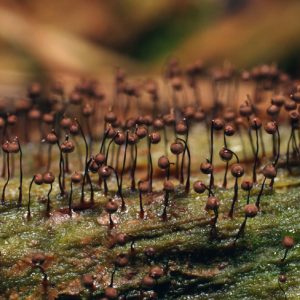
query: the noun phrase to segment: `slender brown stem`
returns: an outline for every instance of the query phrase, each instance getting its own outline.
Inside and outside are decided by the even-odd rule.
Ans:
[[[7,166],[8,174],[7,179],[3,187],[2,194],[1,204],[4,205],[5,203],[5,194],[6,188],[9,182],[10,178],[10,172],[9,157],[9,153],[6,153],[7,162]]]
[[[79,122],[75,118],[75,120],[77,124],[81,134],[84,141],[85,147],[85,165],[84,174],[82,182],[81,191],[81,196],[80,200],[82,204],[84,201],[84,192],[85,182],[87,174],[88,168],[88,156],[89,150],[87,141],[82,128]]]
[[[19,160],[20,178],[19,189],[18,206],[20,207],[22,205],[23,189],[23,160],[22,162],[23,154],[22,149],[18,138],[17,141],[19,149],[20,154],[19,155]]]
[[[259,209],[260,205],[260,199],[262,195],[266,179],[266,178],[265,176],[259,193],[255,204],[256,204],[257,208]]]
[[[52,187],[53,187],[52,183],[50,183],[50,188],[47,195],[47,209],[46,214],[49,218],[50,214],[50,195],[52,191]]]
[[[136,143],[131,147],[134,147],[134,157],[131,170],[131,191],[135,191],[136,190],[135,175],[136,168],[137,164],[137,145]]]
[[[71,187],[68,201],[69,213],[70,216],[72,216],[72,208],[73,192],[73,183],[71,179]]]
[[[257,128],[255,129],[256,135],[256,150],[254,159],[253,170],[253,183],[256,183],[257,181],[256,169],[258,161],[259,145],[258,129]]]
[[[143,192],[139,191],[139,198],[140,212],[139,214],[141,219],[145,218],[144,217],[144,212],[142,198],[142,193]]]
[[[28,198],[27,213],[28,211],[27,217],[30,218],[31,216],[31,212],[30,208],[31,202],[31,191],[32,187],[35,177],[34,175],[31,181],[29,187]]]

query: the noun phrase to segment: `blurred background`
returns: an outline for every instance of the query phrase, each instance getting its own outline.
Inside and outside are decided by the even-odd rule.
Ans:
[[[0,95],[18,95],[26,84],[33,80],[45,81],[58,77],[67,80],[84,76],[104,78],[113,74],[118,66],[125,68],[128,73],[133,75],[146,74],[146,76],[161,74],[165,62],[171,57],[177,57],[183,65],[201,58],[208,67],[229,62],[241,70],[262,63],[278,63],[279,67],[295,76],[300,75],[300,0],[123,0],[111,0],[107,1],[93,0],[53,0],[49,1],[31,0],[0,0]]]

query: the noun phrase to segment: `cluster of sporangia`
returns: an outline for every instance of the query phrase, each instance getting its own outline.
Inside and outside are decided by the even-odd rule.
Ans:
[[[20,140],[25,143],[31,141],[30,130],[35,127],[39,128],[41,141],[48,144],[48,161],[43,174],[38,173],[33,176],[29,188],[28,211],[28,219],[33,218],[30,207],[32,185],[48,184],[49,188],[46,204],[46,215],[51,216],[51,201],[50,197],[55,176],[51,171],[52,150],[56,147],[59,152],[58,170],[58,181],[61,198],[68,198],[68,207],[63,211],[72,216],[72,211],[85,209],[94,207],[94,184],[91,174],[98,174],[98,188],[102,188],[106,196],[112,195],[108,188],[108,181],[114,175],[116,179],[116,195],[113,200],[110,196],[104,210],[109,214],[109,229],[115,226],[112,215],[119,210],[126,211],[126,200],[123,194],[123,178],[129,171],[130,177],[130,190],[139,192],[140,206],[139,218],[144,219],[146,213],[143,204],[143,194],[152,194],[154,169],[151,152],[152,145],[163,142],[165,154],[158,159],[158,166],[165,174],[163,184],[164,202],[161,215],[162,221],[167,221],[170,196],[175,190],[174,179],[178,179],[186,194],[190,194],[191,153],[189,145],[189,129],[197,123],[202,123],[207,129],[209,144],[209,158],[200,164],[200,171],[210,177],[208,185],[202,181],[194,181],[193,188],[196,193],[208,193],[205,209],[213,213],[211,224],[213,234],[217,234],[216,229],[220,201],[216,195],[217,191],[214,180],[215,137],[224,139],[224,147],[219,150],[219,156],[226,163],[222,185],[223,190],[227,188],[228,170],[234,178],[233,195],[228,217],[233,218],[239,195],[239,186],[246,192],[245,217],[235,237],[234,245],[245,230],[247,220],[258,215],[266,181],[270,180],[269,187],[272,188],[279,163],[292,172],[291,164],[299,161],[300,155],[296,132],[299,128],[300,118],[298,107],[300,100],[300,89],[283,73],[273,66],[260,66],[249,72],[243,72],[241,77],[231,68],[215,69],[211,74],[213,97],[213,107],[206,111],[202,108],[200,84],[201,78],[208,75],[200,62],[190,65],[185,73],[176,61],[171,61],[167,67],[165,78],[172,105],[167,112],[161,98],[158,84],[150,79],[143,86],[130,82],[122,70],[117,71],[114,89],[115,95],[111,106],[105,109],[106,113],[102,115],[103,108],[99,109],[105,96],[95,81],[85,80],[76,86],[70,95],[66,95],[63,86],[57,82],[48,94],[43,93],[40,84],[32,84],[28,91],[28,101],[22,100],[17,103],[15,112],[1,116],[3,160],[2,174],[6,179],[2,193],[1,204],[6,205],[5,195],[7,186],[14,170],[14,156],[19,153],[20,179],[18,205],[23,206],[22,155]],[[219,99],[233,82],[248,82],[256,87],[253,99],[248,96],[246,101],[240,107],[230,106],[230,101],[235,95],[228,92],[225,98],[228,106],[223,106]],[[147,178],[136,182],[139,142],[144,138],[147,142]],[[113,277],[116,267],[122,267],[129,263],[129,256],[125,254],[117,258],[110,285],[105,291],[105,297],[112,299],[117,297],[117,291],[113,286]],[[157,279],[165,273],[160,266],[153,266],[143,280],[143,287],[154,287],[157,283]],[[81,168],[73,172],[70,177],[70,188],[66,187],[66,175],[71,173],[68,155],[74,151],[78,153]],[[287,146],[280,143],[279,122],[288,118],[291,131]],[[239,135],[243,148],[243,165],[237,154],[229,148],[229,138],[234,135]],[[258,109],[266,90],[273,91],[271,102],[267,109],[267,120],[263,123],[260,117],[266,114]],[[273,146],[272,156],[268,158],[265,148],[263,131],[272,136]],[[73,203],[73,185],[81,185],[80,203]],[[184,106],[187,88],[193,91],[194,105]],[[153,107],[151,112],[145,112],[142,105],[144,97],[151,98]],[[250,160],[241,132],[246,132],[253,155]],[[93,278],[85,275],[82,283],[93,291]],[[239,183],[240,178],[244,176],[246,163],[251,169],[251,177]],[[256,186],[259,190],[255,203],[250,203],[251,190]],[[292,244],[288,238],[283,241],[286,249],[283,261]],[[83,158],[78,142],[78,137],[82,139],[85,147]],[[134,104],[138,117],[127,117]],[[258,186],[257,174],[261,170],[263,177],[262,185]],[[103,134],[98,138],[95,128],[103,125]],[[86,184],[89,186],[90,196],[88,201],[85,193]],[[286,156],[280,155],[282,147],[286,147]],[[44,272],[40,262],[33,265]],[[69,117],[73,111],[78,111],[76,117]],[[99,146],[95,145],[96,139],[101,141]],[[120,237],[120,244],[127,242]],[[168,147],[173,157],[168,156]],[[285,281],[281,274],[280,283]],[[262,161],[269,161],[262,167]],[[121,207],[116,198],[121,199]],[[124,107],[117,107],[121,102]],[[96,146],[98,151],[92,153]],[[159,107],[164,111],[160,114]],[[205,131],[198,134],[204,135]]]

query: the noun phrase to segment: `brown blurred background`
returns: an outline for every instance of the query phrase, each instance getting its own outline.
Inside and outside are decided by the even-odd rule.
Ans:
[[[247,68],[256,64],[277,62],[280,67],[296,76],[300,74],[300,0],[123,0],[54,0],[50,1],[32,0],[0,0],[0,95],[18,95],[29,81],[35,80],[44,81],[57,76],[66,79],[89,75],[102,78],[112,73],[119,66],[125,68],[129,74],[158,74],[162,72],[162,67],[170,56],[175,56],[183,63],[192,62],[199,58],[203,59],[207,65],[211,66],[229,61],[241,69]]]

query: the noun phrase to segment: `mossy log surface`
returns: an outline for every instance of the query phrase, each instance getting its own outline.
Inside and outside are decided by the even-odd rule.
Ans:
[[[262,299],[274,298],[283,299],[285,296],[278,284],[278,274],[284,272],[288,279],[283,287],[289,299],[300,299],[300,249],[297,244],[288,254],[287,260],[283,263],[280,261],[284,253],[281,241],[284,235],[292,235],[297,239],[300,230],[299,219],[299,191],[297,178],[289,177],[289,182],[283,181],[286,176],[280,175],[274,190],[265,188],[260,211],[257,217],[248,220],[245,233],[234,246],[233,242],[244,216],[243,210],[246,200],[245,193],[241,191],[233,220],[227,217],[232,197],[232,190],[216,190],[221,202],[216,234],[212,233],[210,222],[213,216],[204,209],[207,196],[192,193],[187,197],[180,186],[171,197],[167,221],[163,221],[161,217],[163,206],[163,192],[143,196],[145,212],[144,221],[139,218],[138,194],[125,191],[127,210],[123,212],[119,210],[112,216],[116,226],[110,230],[108,226],[108,216],[103,207],[107,200],[100,190],[96,191],[94,208],[76,213],[71,218],[60,209],[67,206],[67,201],[56,196],[60,192],[55,184],[51,199],[52,211],[50,218],[45,217],[45,204],[42,197],[47,195],[47,186],[35,187],[32,192],[32,217],[29,221],[26,216],[26,207],[18,208],[14,207],[14,201],[10,200],[8,207],[1,207],[0,255],[0,293],[3,300],[10,296],[19,295],[21,299],[63,298],[85,299],[90,297],[98,299],[110,282],[114,259],[119,254],[128,252],[130,259],[128,266],[116,270],[114,284],[120,294],[124,294],[133,299],[143,291],[147,296],[147,291],[141,286],[141,281],[153,264],[163,266],[166,274],[157,282],[155,289],[161,299]],[[31,256],[39,251],[46,255],[45,267],[49,280],[46,288],[41,284],[42,276],[40,272],[31,266]],[[129,241],[123,246],[110,247],[110,234],[125,232],[129,237]],[[82,274],[94,274],[95,289],[92,294],[81,283]],[[11,185],[6,198],[14,200],[16,192],[13,186],[18,184],[16,179]],[[156,253],[153,259],[148,259],[143,252],[148,247],[153,247]],[[251,202],[255,201],[259,186],[252,191]],[[79,201],[79,187],[75,194],[75,202]],[[132,241],[135,241],[133,252],[130,247]]]

